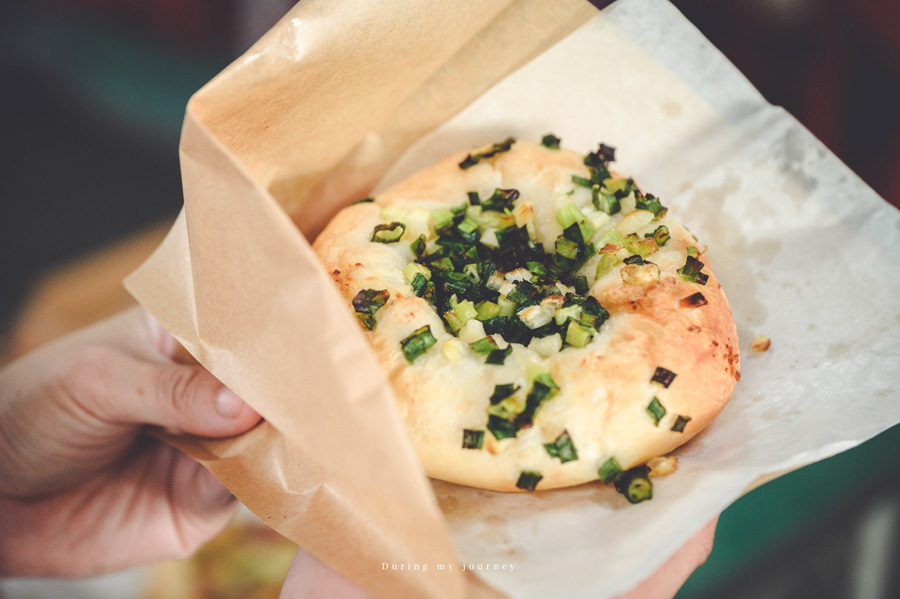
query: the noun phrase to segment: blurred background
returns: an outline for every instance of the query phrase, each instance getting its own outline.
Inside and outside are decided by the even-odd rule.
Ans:
[[[189,96],[247,48],[293,4],[287,0],[11,0],[0,23],[0,148],[0,363],[62,333],[130,304],[119,282],[156,247],[182,205],[178,155],[180,125]],[[886,200],[900,207],[900,1],[890,0],[674,0],[676,5],[747,77],[771,103],[785,107]],[[679,598],[900,598],[900,471],[889,460],[900,451],[900,431],[896,427],[858,448],[786,476],[746,495],[721,516],[713,555],[680,592]],[[246,517],[192,563],[74,584],[51,581],[7,581],[0,583],[0,597],[147,597],[151,590],[125,595],[121,585],[146,585],[148,579],[167,579],[184,591],[155,591],[159,597],[201,597],[197,579],[214,579],[207,566],[215,561],[253,581],[254,589],[220,581],[214,597],[274,597],[291,549],[275,536],[255,532],[254,519]],[[280,559],[256,560],[252,573],[246,548]],[[112,587],[112,595],[97,594]]]

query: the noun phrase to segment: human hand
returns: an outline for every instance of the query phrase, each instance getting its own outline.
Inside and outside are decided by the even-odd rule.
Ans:
[[[672,599],[695,569],[705,562],[711,551],[718,518],[714,518],[680,549],[658,570],[632,590],[616,599]],[[329,597],[335,599],[371,599],[370,595],[326,566],[301,548],[292,562],[280,595],[280,599],[310,599],[320,597]]]
[[[260,416],[200,366],[176,363],[178,343],[142,309],[133,309],[33,351],[0,371],[0,576],[79,576],[96,575],[160,559],[186,557],[223,528],[236,508],[236,501],[223,485],[197,462],[146,434],[146,425],[155,425],[207,437],[231,436],[248,430],[258,422]]]
[[[708,523],[699,531],[683,546],[665,562],[663,566],[629,592],[615,599],[670,599],[675,596],[693,572],[706,561],[712,550],[718,516]]]

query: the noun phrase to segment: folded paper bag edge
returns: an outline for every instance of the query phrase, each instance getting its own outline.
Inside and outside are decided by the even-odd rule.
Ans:
[[[217,198],[206,202],[216,204],[215,210],[222,208],[217,203],[223,185],[235,185],[234,179],[245,176],[238,165],[228,165],[228,159],[222,155],[223,149],[208,138],[204,139],[203,127],[188,116],[185,121],[185,133],[188,141],[183,146],[183,163],[186,167],[186,209],[163,244],[146,263],[128,278],[127,286],[137,299],[166,326],[174,323],[178,330],[172,332],[198,359],[227,384],[246,397],[252,406],[255,402],[254,393],[247,393],[246,385],[237,380],[248,369],[240,364],[240,358],[220,348],[208,348],[198,334],[200,317],[196,312],[197,307],[195,291],[202,289],[203,281],[198,282],[199,275],[209,277],[218,274],[208,263],[198,262],[196,255],[197,246],[224,241],[228,243],[228,237],[215,232],[208,234],[204,232],[202,223],[190,221],[192,213],[196,214],[196,199],[192,193],[212,195]],[[405,540],[413,546],[425,544],[421,553],[434,561],[455,561],[455,550],[439,509],[423,474],[420,482],[400,486],[406,489],[401,502],[413,502],[403,514],[407,527],[419,512],[417,531],[430,530],[429,534],[416,539],[408,529]],[[443,573],[439,586],[435,580],[430,589],[416,588],[426,582],[426,577],[404,578],[381,573],[372,590],[377,592],[377,586],[390,586],[385,583],[393,578],[393,586],[413,585],[411,592],[424,596],[445,597],[462,597],[462,578],[458,575]],[[195,190],[187,181],[191,176],[187,173],[205,161],[193,162],[184,157],[200,149],[209,154],[206,158],[212,160],[214,176],[207,172],[201,176],[202,181]],[[320,555],[323,561],[352,580],[367,582],[359,564],[348,569],[345,564],[335,563],[335,556]],[[409,473],[421,468],[409,449]],[[408,558],[417,551],[400,550],[397,561]],[[383,525],[383,514],[372,514],[372,523]],[[254,188],[253,183],[244,180],[242,192]],[[219,365],[209,362],[224,356],[227,364]],[[159,281],[148,278],[162,275],[163,289],[159,289]],[[254,512],[265,511],[264,507],[248,505]],[[299,233],[291,226],[291,234],[300,237]],[[288,220],[283,211],[279,211],[280,218]],[[343,314],[345,307],[338,304],[338,310]],[[233,488],[237,495],[249,495]],[[181,312],[173,303],[181,302]],[[230,478],[234,487],[234,479],[223,474],[222,478]],[[240,197],[241,202],[247,202],[246,197]],[[289,538],[297,536],[287,531]],[[274,205],[274,200],[268,198],[269,204]],[[315,556],[316,550],[307,546]],[[313,270],[322,268],[316,263]],[[392,536],[385,530],[385,538]],[[326,277],[328,285],[333,283]],[[349,315],[343,315],[351,322]],[[224,164],[217,162],[224,159]]]

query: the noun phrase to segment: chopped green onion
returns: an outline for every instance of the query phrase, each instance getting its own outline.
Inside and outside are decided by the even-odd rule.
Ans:
[[[625,236],[625,247],[629,252],[645,257],[657,252],[658,251],[658,247],[655,237],[649,237],[640,238],[636,233],[632,233]]]
[[[411,284],[418,274],[422,275],[427,280],[431,280],[431,271],[426,266],[413,262],[406,265],[402,271],[406,282]]]
[[[572,182],[577,185],[583,187],[590,189],[593,185],[592,181],[588,178],[580,177],[582,176],[572,175]]]
[[[519,488],[529,492],[535,491],[537,485],[543,477],[540,473],[532,471],[522,471],[517,481],[516,486]]]
[[[678,269],[677,271],[684,280],[705,285],[708,279],[708,275],[701,272],[704,264],[697,258],[688,254],[685,265]]]
[[[450,326],[454,333],[458,332],[468,321],[477,316],[477,311],[473,303],[469,300],[464,300],[456,304],[451,311],[444,313],[444,318]]]
[[[504,317],[508,317],[514,315],[519,305],[514,301],[508,298],[503,296],[499,296],[497,300],[498,305],[500,308],[500,312],[499,316]]]
[[[501,315],[500,314],[501,309],[499,305],[493,302],[485,300],[478,303],[476,306],[477,313],[476,318],[481,321]]]
[[[578,275],[573,278],[573,284],[576,293],[582,295],[586,294],[589,290],[588,282],[587,281],[587,277],[582,275]]]
[[[594,335],[594,331],[592,328],[586,327],[580,324],[575,320],[571,320],[567,328],[565,341],[570,345],[577,348],[582,348],[590,342]]]
[[[505,359],[512,353],[513,349],[511,344],[504,349],[496,349],[490,352],[487,357],[485,363],[495,365],[502,365],[505,363]]]
[[[417,273],[410,283],[416,296],[425,299],[430,302],[433,302],[434,298],[434,292],[435,288],[434,283],[428,281],[422,273]]]
[[[463,266],[463,274],[467,276],[473,284],[478,284],[481,280],[477,264],[471,263]]]
[[[489,416],[494,416],[508,420],[516,425],[517,430],[519,426],[515,421],[526,407],[519,396],[512,395],[488,406],[486,411]]]
[[[595,279],[598,279],[611,271],[618,261],[618,259],[615,255],[609,254],[600,255],[600,258],[597,264],[595,275]]]
[[[471,191],[467,193],[469,204],[472,206],[480,206],[480,200],[479,195],[477,191]]]
[[[581,314],[581,309],[580,305],[574,304],[569,306],[565,306],[561,308],[556,309],[554,313],[554,318],[557,325],[561,326],[569,320],[577,320]]]
[[[410,244],[410,248],[415,256],[420,259],[424,254],[426,250],[426,238],[424,234],[422,234]]]
[[[552,134],[547,134],[542,137],[541,144],[548,149],[552,149],[556,150],[560,149],[560,145],[561,139],[557,137],[551,133]]]
[[[473,243],[478,239],[478,235],[474,235],[478,230],[478,224],[471,216],[466,216],[456,227],[456,229],[466,241]]]
[[[434,224],[432,228],[436,234],[440,235],[451,229],[454,223],[455,216],[451,210],[447,208],[441,208],[431,212],[431,219]]]
[[[611,179],[603,182],[606,190],[620,200],[626,198],[634,192],[638,193],[635,185],[633,179]]]
[[[518,431],[518,427],[512,422],[506,419],[495,415],[489,415],[487,427],[488,429],[498,441],[507,438],[511,438],[515,437]]]
[[[366,330],[373,330],[377,323],[373,314],[357,313],[356,316],[358,320]]]
[[[667,413],[664,407],[655,395],[646,409],[647,412],[654,421],[654,425],[658,426],[660,421],[665,415]]]
[[[575,204],[570,202],[556,211],[555,218],[562,228],[565,229],[575,223],[584,222],[586,218],[584,214],[579,210]]]
[[[486,355],[499,348],[493,338],[489,336],[487,336],[479,340],[471,343],[468,345],[474,352],[480,355]]]
[[[485,150],[468,154],[464,160],[459,163],[459,167],[465,170],[477,164],[484,159],[488,159],[499,153],[509,151],[515,142],[514,138],[511,137],[501,142],[495,143]]]
[[[636,209],[648,210],[653,213],[654,218],[662,218],[667,212],[667,208],[663,206],[657,198],[651,194],[647,194],[646,196],[636,198]]]
[[[677,374],[663,367],[656,367],[650,382],[658,384],[667,389],[672,383]]]
[[[600,326],[609,318],[609,312],[592,296],[588,296],[581,306],[581,313],[577,320],[583,326],[599,330]]]
[[[663,247],[670,237],[670,234],[667,225],[661,225],[656,228],[652,234],[651,233],[645,234],[645,237],[651,237],[655,240],[658,247]]]
[[[520,281],[515,286],[507,295],[507,299],[508,299],[514,302],[519,306],[524,306],[532,302],[534,297],[537,292],[537,288],[529,281]]]
[[[438,259],[431,262],[430,263],[431,268],[441,271],[448,271],[453,269],[453,263],[448,257],[443,257]]]
[[[494,404],[498,403],[504,399],[513,395],[520,388],[511,383],[496,385],[493,393],[490,398],[490,403]]]
[[[352,301],[353,306],[357,317],[361,324],[368,330],[374,330],[376,323],[374,314],[385,305],[390,296],[389,290],[380,290],[366,289],[358,292]]]
[[[556,253],[561,256],[574,261],[577,257],[579,252],[579,244],[576,242],[566,238],[564,236],[560,236],[556,241],[555,245]]]
[[[407,361],[412,364],[425,353],[427,349],[434,345],[436,341],[430,330],[430,325],[425,325],[412,333],[400,342],[403,354]]]
[[[674,432],[683,433],[686,426],[691,419],[692,418],[688,416],[678,415],[671,429]]]
[[[585,165],[597,167],[605,165],[611,162],[615,161],[615,148],[600,142],[598,150],[587,155],[584,160]]]
[[[374,198],[370,197],[364,197],[366,198],[359,199],[353,202],[352,205],[354,205],[366,203],[370,203],[374,202]]]
[[[558,457],[562,463],[573,461],[578,459],[577,452],[568,432],[565,429],[553,443],[544,444],[544,447],[551,457]]]
[[[526,263],[526,267],[533,275],[537,275],[539,276],[544,275],[548,275],[547,270],[544,265],[539,262],[533,261],[529,261]]]
[[[552,378],[549,372],[544,371],[536,375],[532,382],[532,389],[529,393],[529,399],[534,397],[541,401],[551,398],[557,394],[559,390],[558,386]]]
[[[615,457],[611,457],[598,469],[598,474],[601,481],[605,484],[607,484],[616,480],[623,474],[623,470],[621,466],[618,462]]]
[[[454,311],[459,318],[465,322],[477,316],[477,311],[471,300],[465,300],[460,302],[454,307]]]
[[[371,239],[372,242],[385,243],[393,243],[399,241],[406,229],[406,227],[403,223],[397,222],[393,222],[389,224],[380,224],[375,226],[373,232]]]
[[[462,449],[482,449],[484,436],[485,432],[483,430],[463,429]]]
[[[600,239],[600,243],[605,245],[609,245],[624,246],[624,239],[622,235],[614,228],[612,228],[603,235]]]
[[[357,313],[373,314],[386,304],[390,296],[389,290],[381,290],[365,289],[358,292],[352,301],[354,309]]]
[[[592,201],[595,208],[609,215],[613,215],[621,211],[621,206],[619,198],[614,194],[602,189],[599,184],[593,184],[591,188],[592,192]]]
[[[483,211],[491,211],[502,212],[512,206],[515,201],[519,196],[519,191],[515,189],[503,189],[497,188],[490,197],[482,201],[481,206]]]
[[[698,248],[694,246],[688,246],[686,250],[688,256],[697,257],[701,254]]]
[[[652,499],[653,491],[652,483],[649,478],[649,469],[644,466],[631,469],[623,474],[619,479],[615,481],[615,487],[618,492],[624,495],[629,502],[633,504]]]

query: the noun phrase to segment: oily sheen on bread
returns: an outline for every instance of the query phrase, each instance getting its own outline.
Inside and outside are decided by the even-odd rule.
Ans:
[[[559,140],[548,134],[541,144],[512,139],[455,154],[386,190],[341,210],[314,242],[315,249],[356,314],[395,391],[399,409],[429,477],[496,491],[544,490],[598,480],[609,482],[655,457],[667,454],[707,426],[729,399],[739,375],[737,335],[728,303],[699,243],[657,199],[609,169],[615,150],[605,145],[586,155],[559,148]]]

